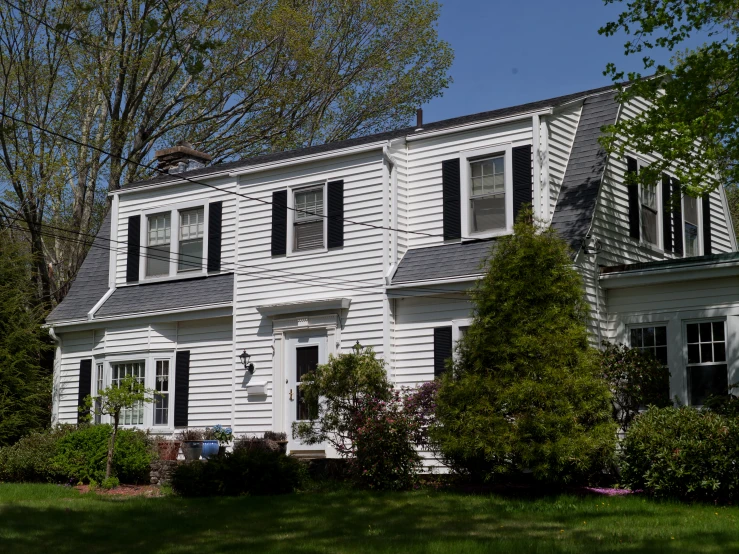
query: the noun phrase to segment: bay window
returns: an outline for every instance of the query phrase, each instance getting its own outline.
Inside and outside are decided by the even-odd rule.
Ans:
[[[726,354],[726,334],[724,321],[705,321],[686,324],[687,372],[690,404],[696,406],[702,406],[707,398],[713,395],[724,395],[728,393],[728,370]]]
[[[136,361],[134,362],[124,362],[111,364],[111,371],[112,377],[111,382],[113,386],[120,386],[121,381],[126,377],[133,376],[138,383],[145,384],[145,361]],[[120,420],[121,425],[144,425],[144,403],[140,402],[130,408],[126,408],[121,411]]]
[[[154,425],[168,425],[169,421],[169,385],[170,379],[169,364],[169,360],[156,360],[155,390],[156,394],[154,398]]]

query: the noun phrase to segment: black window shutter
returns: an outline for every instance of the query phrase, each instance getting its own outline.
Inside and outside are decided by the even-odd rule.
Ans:
[[[711,239],[712,239],[711,232],[711,222],[710,199],[710,194],[707,194],[702,197],[701,203],[702,207],[702,218],[703,240],[703,254],[708,255],[712,254]]]
[[[453,348],[452,341],[452,326],[449,326],[434,328],[434,376],[437,377],[441,375],[446,369],[446,360],[452,357],[452,352]]]
[[[532,204],[533,194],[532,145],[528,145],[513,148],[512,153],[513,204],[513,216],[515,222],[522,207],[527,204]]]
[[[639,240],[640,238],[640,209],[638,185],[636,184],[627,184],[628,194],[628,203],[629,231],[630,237]],[[638,170],[637,160],[635,158],[627,157],[627,173],[632,173],[636,174]]]
[[[677,255],[682,256],[684,252],[683,247],[683,230],[682,203],[677,199],[681,199],[680,184],[676,179],[672,179],[672,194],[675,199],[675,205],[673,214],[674,218],[674,228],[675,232],[674,239],[674,251]]]
[[[327,247],[332,248],[343,247],[344,243],[344,184],[343,180],[327,182]]]
[[[461,238],[461,200],[460,177],[460,159],[443,160],[442,165],[443,205],[443,230],[444,240],[451,240]]]
[[[222,227],[222,218],[223,202],[215,202],[209,204],[208,241],[208,249],[207,272],[217,272],[221,270]]]
[[[274,256],[286,255],[287,235],[287,190],[274,191],[272,195],[272,230],[271,253]]]
[[[663,173],[662,178],[662,196],[663,228],[664,250],[667,251],[673,251],[673,230],[672,223],[674,210],[672,209],[671,200],[671,181],[669,176]]]
[[[126,276],[126,282],[138,282],[139,278],[140,248],[140,234],[141,216],[130,216],[128,219],[127,257]]]
[[[189,373],[190,351],[176,351],[175,368],[175,378],[174,389],[175,393],[174,420],[175,427],[184,427],[188,426],[189,397]]]
[[[78,388],[78,407],[82,407],[84,405],[84,401],[87,396],[91,394],[92,366],[92,359],[84,359],[80,361],[79,381]],[[83,414],[78,411],[78,424]]]

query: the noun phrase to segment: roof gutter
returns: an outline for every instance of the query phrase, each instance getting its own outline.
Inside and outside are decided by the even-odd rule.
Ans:
[[[680,267],[667,267],[648,269],[637,271],[625,271],[601,273],[599,281],[602,287],[608,289],[653,285],[674,282],[683,282],[689,279],[702,279],[711,278],[734,277],[739,275],[739,261],[722,262],[706,261]]]

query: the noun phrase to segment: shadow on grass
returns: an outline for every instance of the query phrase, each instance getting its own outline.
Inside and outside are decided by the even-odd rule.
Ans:
[[[651,552],[722,552],[739,550],[736,510],[725,512],[723,525],[703,508],[697,508],[698,520],[688,525],[692,507],[671,504],[659,505],[633,499],[586,500],[568,496],[535,500],[422,492],[399,494],[378,494],[345,492],[268,497],[196,499],[165,498],[151,499],[117,499],[89,496],[47,502],[0,504],[0,552],[197,552],[203,554],[222,552],[283,552],[302,553],[337,552]]]

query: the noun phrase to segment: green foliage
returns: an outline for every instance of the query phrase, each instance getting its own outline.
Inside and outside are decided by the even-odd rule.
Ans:
[[[623,445],[621,472],[624,483],[634,489],[642,489],[654,496],[713,501],[733,501],[737,499],[739,490],[739,474],[735,464],[739,456],[739,421],[708,411],[701,411],[688,407],[651,408],[636,419],[626,435]]]
[[[29,258],[25,256],[7,231],[0,231],[0,446],[13,444],[24,435],[48,427],[50,421],[51,391],[51,378],[49,370],[43,367],[44,357],[52,351],[47,332],[41,329],[43,313],[33,306],[34,293],[29,268]]]
[[[739,419],[739,397],[733,394],[729,390],[729,394],[719,395],[713,395],[707,398],[703,408],[727,417]],[[729,389],[734,389],[739,387],[737,384],[733,384]]]
[[[310,421],[294,424],[293,437],[301,440],[307,444],[314,444],[327,441],[343,456],[353,456],[357,437],[355,416],[359,410],[364,398],[375,398],[379,400],[390,400],[392,386],[389,382],[383,361],[379,359],[371,348],[362,348],[358,343],[351,352],[329,357],[328,364],[319,364],[314,372],[302,377],[301,392],[310,410]]]
[[[106,464],[112,429],[111,425],[96,425],[81,428],[60,438],[53,462],[58,471],[67,477],[79,481],[88,482],[92,480],[103,482],[106,478]],[[112,471],[122,483],[145,483],[149,481],[150,463],[153,457],[151,446],[145,432],[124,428],[118,432],[117,445],[112,464]]]
[[[589,346],[586,328],[587,310],[580,277],[573,267],[567,245],[552,230],[538,231],[529,210],[520,216],[514,228],[515,234],[497,240],[487,265],[486,273],[471,294],[475,306],[473,322],[458,346],[459,359],[443,377],[436,402],[437,423],[430,428],[431,436],[447,462],[456,471],[484,481],[529,470],[536,480],[548,482],[570,482],[600,471],[611,463],[615,445],[615,424],[611,419],[608,386],[601,377],[597,352]]]
[[[171,485],[176,494],[189,497],[206,496],[236,496],[245,494],[262,495],[287,494],[293,492],[301,487],[307,475],[306,466],[296,459],[277,452],[260,449],[252,449],[242,448],[222,456],[212,457],[206,462],[197,461],[178,465],[172,475]]]
[[[649,406],[665,407],[673,405],[669,395],[669,369],[651,355],[620,344],[612,344],[605,341],[602,354],[601,367],[605,379],[609,384],[612,394],[613,416],[621,429],[626,430],[642,408]]]
[[[0,448],[0,481],[13,482],[49,482],[53,483],[65,481],[68,477],[66,473],[54,463],[54,459],[57,453],[57,446],[60,439],[73,431],[73,426],[62,426],[46,431],[34,432],[24,437],[13,445]]]
[[[111,477],[103,480],[100,485],[103,489],[110,490],[115,488],[119,486],[121,481],[116,477]]]
[[[622,119],[608,130],[612,134],[604,139],[604,145],[612,152],[624,153],[626,148],[640,152],[657,152],[661,157],[639,175],[638,180],[645,184],[655,184],[663,171],[673,171],[681,184],[682,192],[695,197],[700,196],[722,184],[733,190],[739,183],[739,135],[736,128],[739,115],[739,80],[735,79],[739,63],[739,4],[734,0],[634,0],[628,2],[617,20],[608,23],[598,31],[609,37],[623,31],[631,37],[624,45],[626,54],[642,56],[644,68],[658,77],[643,79],[640,72],[625,74],[611,62],[605,71],[617,82],[627,77],[632,82],[620,92],[620,100],[625,101],[638,97],[646,98],[653,107],[634,119]],[[656,64],[650,52],[656,48],[676,52],[670,67]],[[708,41],[693,50],[678,50],[690,36],[707,31]],[[625,0],[605,0],[605,4],[616,4]]]

